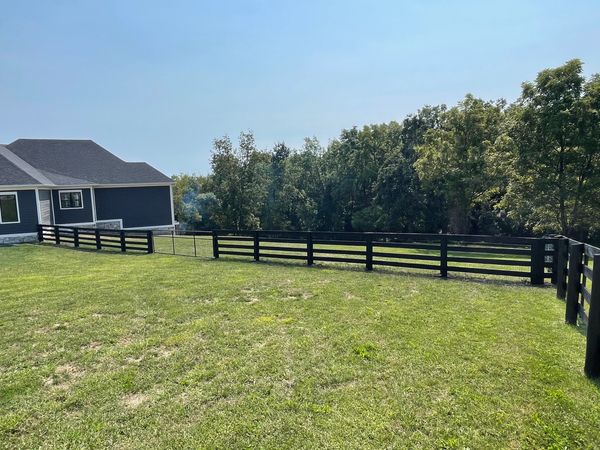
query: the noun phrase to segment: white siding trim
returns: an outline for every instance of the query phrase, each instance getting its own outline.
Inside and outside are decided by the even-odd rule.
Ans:
[[[41,224],[41,207],[39,193],[39,191],[36,187],[35,191],[36,203],[37,210],[37,214],[38,224]]]
[[[171,185],[169,186],[170,196],[170,201],[171,217],[172,221],[171,226],[175,226],[174,207],[173,190],[173,186]]]
[[[92,187],[90,190],[91,199],[92,209],[92,217],[94,222],[97,222],[96,201],[95,203],[95,189]]]
[[[137,227],[133,227],[121,228],[124,230],[152,230],[173,229],[173,225],[158,225],[154,226]]]
[[[96,224],[92,222],[83,222],[81,223],[55,223],[52,225],[59,226],[77,226],[90,225],[92,226]]]

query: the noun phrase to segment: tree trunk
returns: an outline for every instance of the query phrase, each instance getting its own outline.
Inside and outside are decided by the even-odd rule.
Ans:
[[[449,232],[455,234],[468,234],[469,230],[469,210],[468,203],[464,201],[460,200],[456,200],[451,203],[449,213]]]

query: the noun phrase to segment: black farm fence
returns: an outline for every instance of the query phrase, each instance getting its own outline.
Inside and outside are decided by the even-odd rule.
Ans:
[[[122,252],[137,252],[154,253],[153,244],[152,231],[117,230],[75,227],[59,225],[38,225],[38,242],[50,242],[57,245],[66,245],[78,248],[85,248],[93,250],[100,250],[104,249],[113,250],[119,250]]]
[[[557,243],[557,297],[566,301],[565,319],[568,324],[577,325],[578,320],[586,326],[587,341],[584,371],[590,377],[600,377],[600,248],[560,236]]]
[[[534,286],[544,284],[545,279],[555,279],[555,238],[499,237],[487,236],[434,234],[400,233],[296,232],[272,231],[246,231],[221,230],[212,232],[213,258],[224,256],[246,257],[258,261],[264,259],[283,259],[304,261],[307,265],[324,262],[332,262],[363,265],[369,271],[378,266],[409,268],[433,271],[444,277],[453,272],[528,278]]]

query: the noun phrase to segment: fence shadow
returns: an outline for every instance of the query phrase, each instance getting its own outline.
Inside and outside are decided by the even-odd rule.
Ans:
[[[99,250],[92,248],[69,246],[62,244],[57,245],[49,242],[40,242],[38,243],[32,243],[29,245],[41,246],[47,248],[60,249],[64,249],[78,252],[95,254],[116,255],[126,255],[129,257],[133,256],[137,257],[148,256],[148,253],[136,252],[123,252],[116,249],[102,248],[104,249]]]

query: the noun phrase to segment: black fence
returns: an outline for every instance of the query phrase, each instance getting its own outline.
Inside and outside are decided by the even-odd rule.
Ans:
[[[316,263],[327,262],[363,265],[368,271],[377,267],[397,267],[432,271],[444,277],[451,273],[467,273],[525,278],[535,285],[543,284],[545,279],[550,279],[554,282],[556,277],[555,238],[536,238],[404,233],[365,233],[219,230],[191,232],[171,231],[154,233],[154,249],[158,253],[218,258],[223,256],[244,257],[257,261],[265,259],[294,260],[311,265]]]
[[[587,336],[586,353],[584,372],[591,377],[600,377],[600,248],[560,236],[557,243],[557,297],[566,300],[566,306],[565,319],[568,324],[577,325],[579,319],[587,328],[586,332]]]
[[[86,248],[96,250],[109,249],[124,252],[132,251],[137,252],[154,253],[153,244],[152,231],[136,231],[73,227],[69,226],[55,225],[38,225],[38,242],[50,242],[57,245],[68,245],[77,248]]]

